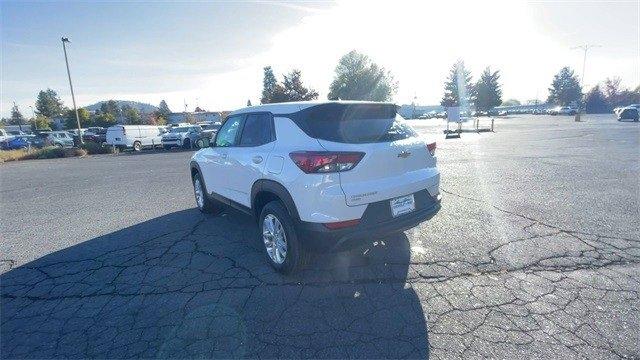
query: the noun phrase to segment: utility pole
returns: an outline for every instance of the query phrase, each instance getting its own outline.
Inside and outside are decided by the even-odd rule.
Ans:
[[[19,131],[22,132],[22,120],[19,120],[18,127],[19,125]],[[19,112],[19,108],[17,106],[15,101],[13,101],[14,108],[18,109],[18,113]]]
[[[65,61],[70,87],[75,115],[77,123],[79,142],[82,146],[83,142],[81,128],[81,126],[77,109],[74,92],[71,78],[68,60],[66,49],[66,43],[70,43],[69,39],[65,37],[61,37],[65,59]]]
[[[39,130],[37,129],[37,125],[35,113],[33,106],[30,105],[29,107],[32,111],[32,117],[34,124],[34,125],[35,130],[33,131],[35,131]]]
[[[414,92],[413,102],[412,103],[413,107],[412,114],[412,119],[415,119],[416,115],[416,105],[417,97]]]
[[[582,74],[580,84],[581,90],[583,89],[584,85],[584,81],[586,65],[587,54],[588,50],[593,48],[600,47],[602,46],[600,45],[586,44],[578,46],[577,46],[570,48],[573,50],[579,49],[584,51],[583,62]],[[576,114],[575,119],[575,121],[580,121],[580,112],[586,110],[584,108],[582,99],[581,98],[581,103],[580,108]]]

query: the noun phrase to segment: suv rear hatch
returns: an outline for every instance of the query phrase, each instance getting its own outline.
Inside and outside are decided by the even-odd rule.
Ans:
[[[312,137],[316,138],[323,148],[332,152],[360,152],[365,154],[351,170],[339,172],[340,183],[345,196],[346,204],[350,206],[361,205],[408,195],[426,189],[434,197],[438,192],[439,175],[436,165],[436,160],[428,148],[428,142],[418,134],[396,114],[396,106],[392,104],[376,103],[330,103],[312,107],[299,112],[294,120],[302,130]],[[431,147],[435,150],[435,143],[431,143]]]

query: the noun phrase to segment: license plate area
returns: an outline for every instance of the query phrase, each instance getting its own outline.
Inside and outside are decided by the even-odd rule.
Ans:
[[[414,194],[408,195],[396,198],[390,200],[390,205],[392,217],[398,217],[398,216],[412,212],[415,210],[415,203]]]

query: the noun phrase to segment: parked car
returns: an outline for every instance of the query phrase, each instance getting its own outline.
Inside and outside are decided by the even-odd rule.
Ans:
[[[267,260],[278,272],[289,273],[303,266],[308,251],[350,248],[374,237],[408,229],[434,216],[440,207],[439,182],[440,176],[435,157],[436,144],[420,136],[398,115],[394,104],[365,102],[295,102],[248,107],[231,113],[211,144],[195,153],[189,162],[197,207],[204,212],[218,212],[223,204],[233,206],[257,218]]]
[[[4,141],[9,139],[13,137],[12,135],[8,134],[8,132],[6,130],[2,129],[0,129],[0,141]]]
[[[10,130],[12,131],[8,131],[8,135],[13,136],[23,136],[27,135],[27,133],[20,130]]]
[[[618,112],[617,117],[618,121],[627,120],[639,121],[639,109],[635,107],[630,106],[625,108]]]
[[[71,135],[66,131],[44,131],[35,136],[40,138],[44,141],[45,145],[48,145],[60,147],[74,147],[74,141]]]
[[[0,147],[4,150],[11,150],[33,148],[39,148],[43,146],[42,140],[33,135],[25,135],[21,136],[16,136],[5,140],[0,143]]]
[[[107,128],[106,135],[106,143],[109,145],[115,146],[121,149],[132,149],[135,151],[141,151],[143,148],[159,146],[162,144],[162,135],[165,131],[165,128],[161,126],[145,125],[116,125]]]
[[[574,108],[566,106],[559,106],[549,110],[549,114],[552,115],[575,115],[578,111]]]
[[[173,147],[181,147],[187,149],[191,148],[191,146],[196,144],[196,142],[201,136],[203,129],[198,125],[191,125],[187,126],[182,126],[172,127],[167,133],[162,136],[162,145],[165,149],[169,149]]]
[[[202,132],[201,137],[208,137],[209,139],[213,139],[218,131],[222,125],[221,123],[214,123],[202,126]]]
[[[89,142],[93,142],[101,144],[106,142],[106,135],[107,129],[99,127],[91,127],[93,128],[88,128],[88,130],[84,132],[83,136],[83,140]]]
[[[618,107],[614,108],[613,112],[617,117],[621,111],[622,112],[625,109],[631,107],[640,110],[640,104],[630,104],[632,105]]]

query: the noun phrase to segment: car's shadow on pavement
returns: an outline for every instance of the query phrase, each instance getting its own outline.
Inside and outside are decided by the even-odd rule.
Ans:
[[[70,357],[115,358],[145,357],[180,358],[427,358],[429,354],[427,329],[421,304],[413,289],[405,284],[410,258],[408,239],[402,234],[383,239],[372,238],[370,246],[350,252],[315,256],[305,271],[287,278],[276,273],[266,264],[253,220],[232,211],[217,217],[203,215],[192,209],[162,216],[45,256],[1,275],[1,353],[4,358],[34,357],[39,358]]]

